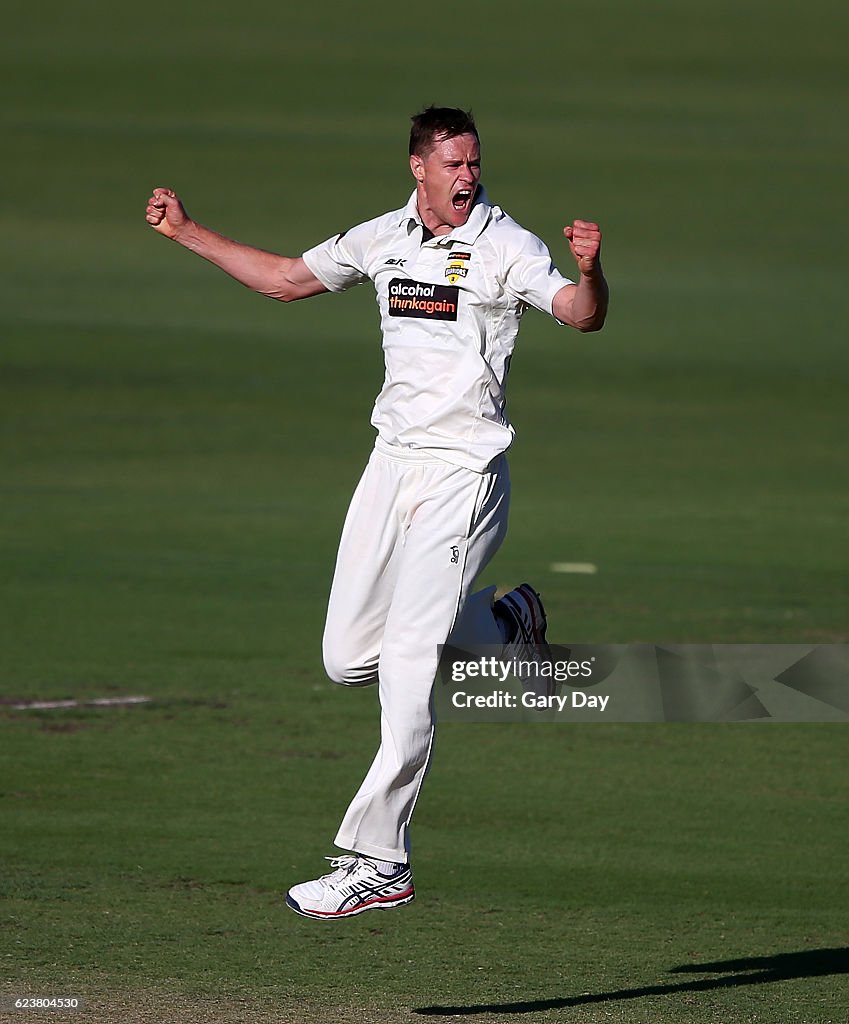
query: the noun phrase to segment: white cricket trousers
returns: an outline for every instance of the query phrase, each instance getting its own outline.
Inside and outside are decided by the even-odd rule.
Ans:
[[[405,862],[408,856],[408,826],[431,755],[434,727],[431,696],[439,659],[438,646],[449,642],[464,647],[480,644],[502,644],[501,634],[491,610],[494,586],[471,596],[473,582],[497,550],[506,533],[510,486],[506,460],[502,455],[482,474],[378,441],[351,501],[342,533],[330,598],[323,643],[324,666],[332,681],[356,687],[378,681],[381,713],[379,749],[363,782],[345,814],[335,840],[338,847],[388,861]]]

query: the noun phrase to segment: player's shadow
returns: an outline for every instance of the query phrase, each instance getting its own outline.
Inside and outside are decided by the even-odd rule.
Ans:
[[[849,947],[811,950],[674,967],[669,972],[673,974],[718,974],[723,976],[660,984],[574,996],[507,1003],[452,1006],[432,1006],[417,1008],[413,1012],[423,1015],[461,1016],[485,1013],[520,1014],[646,997],[712,991],[798,979],[849,973]]]

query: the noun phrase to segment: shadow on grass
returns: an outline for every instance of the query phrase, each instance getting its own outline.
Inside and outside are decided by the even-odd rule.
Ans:
[[[458,1016],[485,1013],[518,1014],[680,993],[713,991],[751,985],[759,985],[793,979],[809,978],[849,973],[849,947],[812,950],[673,967],[669,973],[678,974],[690,973],[721,974],[725,976],[653,985],[566,997],[508,1003],[455,1006],[432,1006],[417,1008],[413,1012],[422,1015],[447,1015]]]

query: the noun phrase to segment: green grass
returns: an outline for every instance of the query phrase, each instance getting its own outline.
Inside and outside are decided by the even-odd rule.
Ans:
[[[564,272],[570,268],[560,226],[578,215],[601,221],[614,304],[604,334],[581,338],[529,313],[511,375],[513,509],[510,537],[487,576],[502,586],[528,577],[544,591],[555,642],[848,642],[849,495],[844,200],[846,170],[845,7],[832,1],[729,4],[475,4],[465,12],[333,4],[295,10],[254,0],[226,10],[186,0],[160,16],[91,0],[78,6],[12,4],[3,37],[5,186],[0,195],[0,459],[1,672],[0,677],[0,992],[81,994],[98,1020],[417,1021],[451,1014],[470,1021],[821,1024],[846,1017],[845,737],[840,725],[444,726],[414,825],[417,902],[405,910],[321,928],[282,909],[281,891],[315,872],[376,744],[376,694],[329,687],[319,665],[322,618],[342,515],[370,445],[369,410],[383,372],[373,300],[367,289],[285,308],[259,299],[145,229],[142,208],[153,184],[172,185],[198,218],[242,240],[294,254],[341,228],[406,200],[405,117],[429,101],[473,105],[483,134],[485,179],[493,199],[548,240]],[[7,707],[12,698],[82,698],[132,692],[153,697],[144,708],[25,713]],[[583,578],[549,572],[557,561],[594,561],[600,572]]]
[[[848,825],[844,780],[820,769],[834,757],[840,727],[601,726],[594,728],[488,727],[468,737],[457,726],[443,729],[437,763],[419,809],[416,869],[422,899],[403,913],[358,919],[341,928],[320,927],[281,910],[279,889],[312,869],[323,850],[316,832],[318,809],[345,802],[340,781],[355,778],[368,751],[365,701],[343,711],[334,695],[309,689],[296,714],[268,700],[234,692],[221,701],[162,700],[158,707],[113,714],[74,713],[59,726],[49,716],[5,726],[18,751],[16,790],[3,792],[16,826],[4,842],[5,928],[17,980],[92,997],[150,991],[175,993],[231,1000],[243,996],[292,1020],[321,1006],[378,1008],[384,1020],[416,1019],[409,1011],[454,1007],[483,1020],[556,1018],[566,1007],[573,1020],[644,1020],[643,1013],[675,1020],[839,1020],[846,963],[815,952],[844,947],[847,889],[840,838]],[[772,958],[775,983],[750,983],[757,970],[703,966],[747,957]],[[803,954],[795,977],[791,954]]]

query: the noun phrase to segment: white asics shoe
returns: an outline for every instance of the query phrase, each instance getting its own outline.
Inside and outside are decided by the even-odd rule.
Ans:
[[[546,639],[547,619],[540,595],[526,582],[503,596],[495,602],[493,611],[508,626],[508,639],[504,642],[503,659],[513,662],[513,672],[522,684],[524,690],[540,695],[551,696],[554,692],[554,682],[551,664],[553,658]]]
[[[329,919],[353,916],[371,909],[388,909],[411,902],[415,895],[412,874],[408,865],[402,865],[399,871],[391,875],[384,875],[369,858],[361,855],[345,855],[326,858],[335,870],[317,879],[292,886],[286,898],[286,903],[296,913],[312,918]]]

